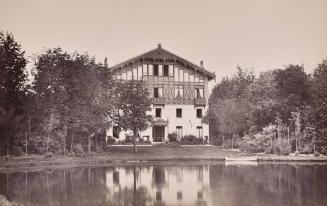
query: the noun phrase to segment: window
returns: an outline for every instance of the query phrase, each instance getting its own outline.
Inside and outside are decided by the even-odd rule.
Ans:
[[[136,81],[137,77],[138,74],[137,73],[137,68],[135,67],[131,70],[133,71],[132,74],[132,79],[135,79]]]
[[[182,126],[176,126],[177,135],[179,139],[182,138],[183,134],[182,130]]]
[[[198,118],[202,118],[202,109],[196,109],[196,117]]]
[[[190,79],[190,82],[194,82],[194,75],[192,74],[189,75]]]
[[[184,75],[183,74],[183,70],[181,68],[179,71],[179,81],[183,81],[183,77]]]
[[[159,65],[159,76],[162,76],[163,74],[163,66],[161,65]]]
[[[162,96],[162,88],[154,88],[154,98],[161,98]]]
[[[118,126],[114,126],[113,129],[113,137],[115,138],[119,138],[120,128]]]
[[[185,82],[189,82],[189,73],[186,71],[184,71],[184,80]]]
[[[182,109],[181,108],[177,108],[176,111],[176,117],[178,118],[182,118]]]
[[[132,78],[132,69],[129,69],[127,72],[127,80],[131,80]]]
[[[151,64],[149,65],[148,66],[148,75],[151,76],[153,75],[153,65]]]
[[[161,117],[161,108],[156,108],[155,111],[155,117]]]
[[[177,194],[177,200],[182,200],[183,196],[181,191],[178,191]]]
[[[175,98],[183,98],[184,97],[183,94],[183,86],[175,86]]]
[[[142,66],[138,66],[137,71],[138,71],[138,75],[137,79],[140,80],[142,79]]]
[[[174,69],[173,65],[169,65],[169,76],[174,76]]]
[[[143,64],[143,76],[144,76],[148,75],[148,71],[147,64]]]
[[[202,126],[198,126],[196,127],[198,138],[201,138],[202,140],[203,136],[203,130]]]
[[[169,65],[164,65],[164,70],[163,75],[165,76],[169,76]]]
[[[174,69],[174,79],[175,81],[179,81],[179,74],[178,76],[179,72],[179,70],[176,66]]]
[[[155,64],[153,68],[153,75],[155,76],[159,76],[159,69],[157,64]]]
[[[195,88],[195,98],[203,98],[203,88]]]
[[[159,96],[159,88],[154,88],[154,98],[158,98]]]

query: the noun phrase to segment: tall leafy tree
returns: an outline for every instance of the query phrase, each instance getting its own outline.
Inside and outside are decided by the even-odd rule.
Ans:
[[[133,130],[134,146],[134,151],[137,151],[136,143],[139,132],[140,131],[146,130],[149,126],[152,119],[152,116],[148,114],[148,111],[151,111],[151,101],[149,95],[148,88],[144,87],[143,82],[135,80],[131,80],[125,81],[119,83],[117,87],[116,115],[114,117],[114,121],[121,127],[125,130]]]
[[[1,108],[0,117],[0,149],[3,155],[5,150],[8,155],[9,151],[13,151],[13,144],[18,134],[21,130],[22,121],[24,113],[23,104],[25,93],[24,85],[26,81],[25,67],[27,62],[24,56],[24,52],[19,44],[15,40],[13,35],[9,33],[5,34],[0,32],[0,110]],[[4,147],[7,147],[6,151]]]
[[[209,108],[207,114],[205,118],[209,122],[210,126],[210,135],[215,138],[209,138],[217,143],[225,137],[231,139],[235,136],[242,136],[244,132],[246,132],[248,121],[249,103],[247,94],[248,94],[249,85],[254,81],[254,77],[253,73],[247,70],[244,70],[239,67],[237,68],[238,72],[231,78],[223,78],[221,82],[215,86],[209,99]]]
[[[315,124],[318,129],[320,139],[319,144],[320,146],[324,146],[327,151],[327,60],[323,60],[317,67],[314,71],[312,79],[312,85],[313,105],[313,109]]]
[[[290,65],[283,69],[275,70],[275,77],[277,92],[277,97],[280,104],[280,112],[282,120],[285,122],[291,117],[291,113],[298,110],[302,111],[305,107],[305,105],[309,104],[311,100],[310,91],[310,84],[309,77],[304,71],[304,67],[299,65]]]
[[[91,138],[95,138],[95,134],[107,126],[110,126],[110,116],[113,106],[113,94],[114,82],[111,74],[108,69],[96,63],[94,59],[85,54],[82,55],[77,53],[69,54],[60,48],[56,48],[48,50],[37,58],[36,66],[35,89],[37,102],[41,117],[40,122],[44,129],[42,129],[45,136],[55,136],[52,132],[60,131],[61,136],[57,140],[64,146],[64,150],[71,150],[75,142],[82,142],[87,139],[89,145],[88,150],[90,151],[90,145]]]
[[[24,93],[24,83],[26,82],[26,78],[25,68],[27,61],[24,56],[25,51],[22,51],[21,45],[16,42],[13,35],[9,33],[5,35],[0,32],[0,106],[1,106],[7,109],[14,107],[16,109],[21,109],[22,104],[22,100]]]

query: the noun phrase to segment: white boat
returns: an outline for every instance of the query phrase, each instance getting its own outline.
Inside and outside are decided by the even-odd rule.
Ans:
[[[239,167],[244,166],[258,166],[258,162],[256,161],[225,161],[225,166],[235,166]]]
[[[225,157],[225,161],[233,161],[237,162],[252,161],[256,161],[258,160],[257,156],[241,156],[239,157]]]

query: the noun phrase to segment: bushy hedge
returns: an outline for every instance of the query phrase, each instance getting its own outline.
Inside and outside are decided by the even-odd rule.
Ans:
[[[172,143],[174,142],[174,143],[178,142],[178,136],[176,132],[172,132],[174,133],[169,133],[168,136],[168,141]]]
[[[279,143],[277,139],[276,138],[276,126],[272,125],[268,125],[270,126],[264,128],[262,132],[257,132],[259,133],[244,136],[240,144],[240,150],[244,152],[253,153],[266,152],[264,153],[273,154],[286,155],[290,153],[291,151],[291,141],[289,142],[285,139],[281,139]]]
[[[198,145],[203,144],[206,142],[201,138],[197,138],[196,136],[192,135],[186,135],[182,137],[180,141],[181,144],[184,145]]]

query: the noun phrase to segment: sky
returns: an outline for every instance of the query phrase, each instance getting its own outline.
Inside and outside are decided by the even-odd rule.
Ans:
[[[109,66],[120,62],[155,48],[161,43],[162,47],[196,64],[203,60],[206,69],[216,73],[218,83],[225,76],[230,76],[235,73],[237,66],[253,70],[256,74],[270,69],[283,68],[290,64],[303,64],[307,72],[311,72],[323,59],[327,58],[327,0],[115,0],[0,0],[0,31],[13,33],[15,37],[30,58],[34,54],[39,54],[46,49],[59,46],[70,52],[76,51],[82,53],[86,52],[101,62],[107,57]]]

